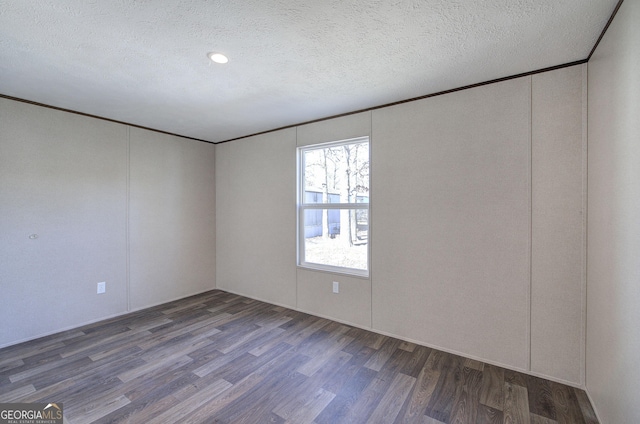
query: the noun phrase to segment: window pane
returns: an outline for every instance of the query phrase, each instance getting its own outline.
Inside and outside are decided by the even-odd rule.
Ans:
[[[304,150],[304,203],[368,203],[369,195],[369,142],[362,142],[310,149]]]
[[[368,209],[322,209],[320,210],[304,210],[304,227],[305,231],[304,244],[304,252],[305,262],[310,263],[363,270],[368,270]],[[317,213],[321,213],[319,221]]]

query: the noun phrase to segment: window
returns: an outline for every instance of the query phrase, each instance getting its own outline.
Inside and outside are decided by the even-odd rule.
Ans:
[[[304,267],[367,276],[369,272],[369,201],[370,197],[369,176],[370,169],[369,136],[353,139],[316,145],[312,145],[299,148],[298,173],[298,265]]]

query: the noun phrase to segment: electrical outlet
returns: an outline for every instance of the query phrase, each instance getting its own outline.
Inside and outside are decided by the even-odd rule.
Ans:
[[[339,282],[334,281],[333,284],[333,293],[339,293]]]
[[[105,293],[106,289],[106,282],[98,282],[97,285],[97,294],[100,294]]]

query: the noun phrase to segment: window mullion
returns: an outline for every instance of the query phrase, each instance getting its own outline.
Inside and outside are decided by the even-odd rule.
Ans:
[[[335,203],[304,203],[299,205],[300,208],[305,209],[357,209],[369,209],[369,203],[339,203],[341,204]]]

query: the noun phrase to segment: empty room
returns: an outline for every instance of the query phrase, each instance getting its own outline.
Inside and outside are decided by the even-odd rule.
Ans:
[[[438,423],[623,424],[640,422],[640,307],[640,0],[490,0],[473,2],[428,0],[276,1],[179,0],[172,1],[0,0],[0,423]]]

